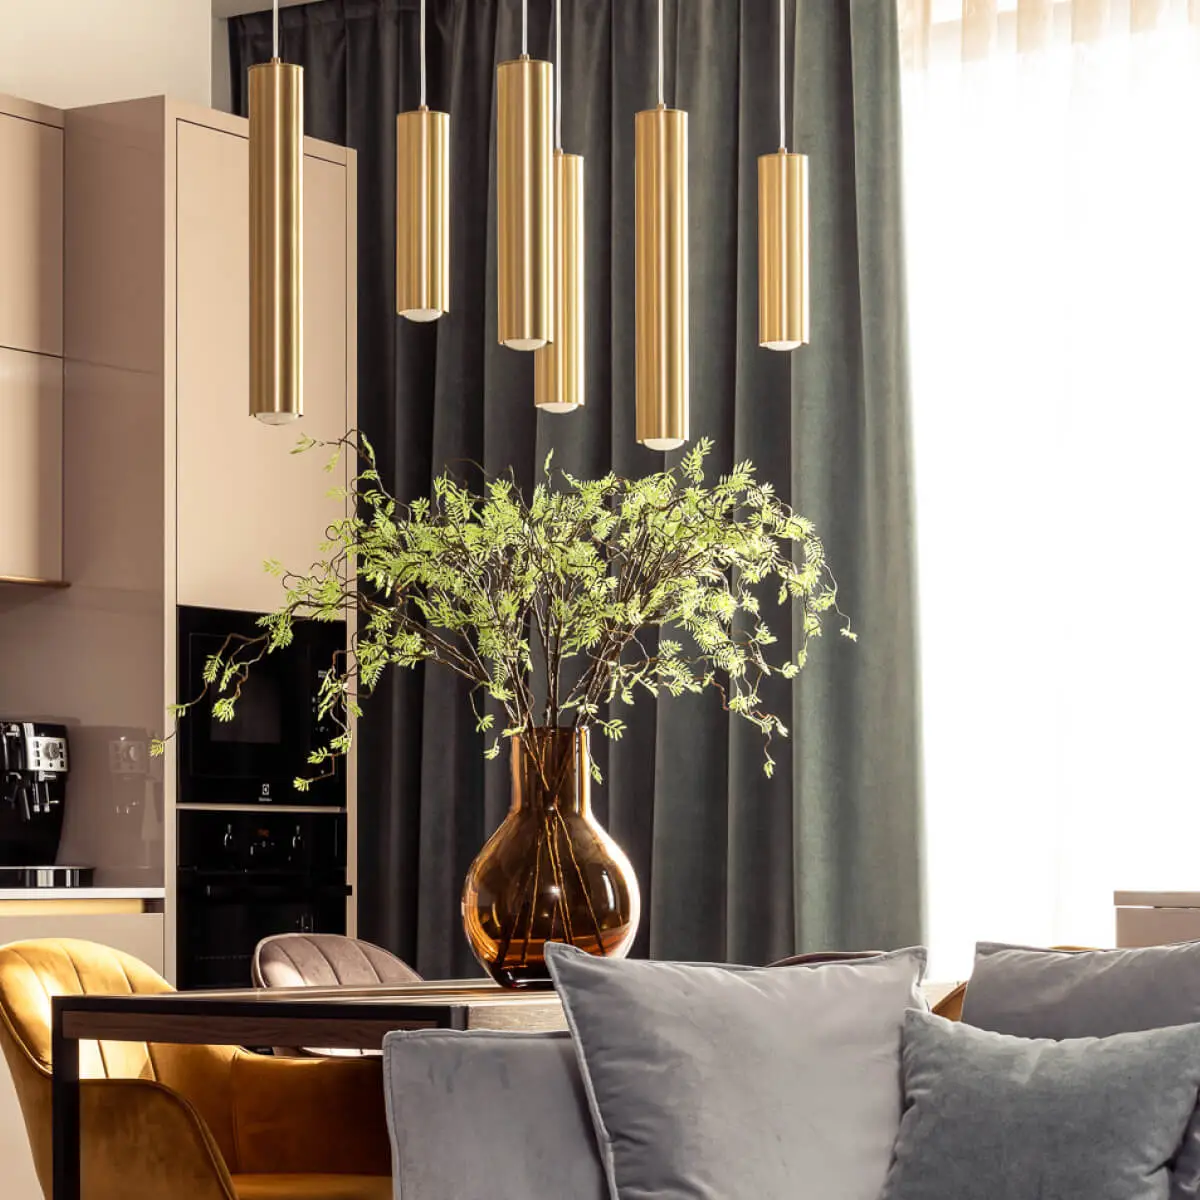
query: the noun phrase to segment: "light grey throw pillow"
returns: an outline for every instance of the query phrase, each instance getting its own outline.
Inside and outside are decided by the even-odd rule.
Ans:
[[[1056,1038],[1093,1037],[1200,1022],[1200,942],[1134,949],[1065,952],[985,942],[977,946],[974,968],[964,1001],[963,1022],[985,1029],[1018,1036]],[[1171,1200],[1200,1199],[1200,1109],[1193,1116],[1172,1172]]]
[[[397,1200],[603,1200],[607,1189],[570,1034],[430,1030],[389,1033],[383,1044],[385,1093],[393,1153],[393,1179]]]
[[[922,1003],[919,986],[925,963],[924,950],[911,949],[856,962],[765,969],[594,958],[557,943],[544,951],[574,1035],[613,1200],[783,1200],[804,1195],[827,1200],[877,1200],[888,1170],[900,1115],[900,1039],[905,1009]]]
[[[1169,1194],[1168,1163],[1177,1148],[1200,1089],[1200,1024],[1111,1036],[1059,1041],[1010,1037],[914,1011],[906,1017],[903,1052],[905,1109],[883,1200],[1164,1200]]]

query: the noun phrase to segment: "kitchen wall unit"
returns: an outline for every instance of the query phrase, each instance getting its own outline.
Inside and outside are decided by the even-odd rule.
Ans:
[[[0,475],[0,580],[58,582],[62,577],[63,228],[64,147],[62,112],[0,95],[0,263],[4,264],[0,301],[0,427],[4,440],[4,468]]]
[[[59,581],[62,576],[63,476],[63,364],[61,358],[0,346],[0,435],[3,439],[3,468],[0,473],[0,575],[10,580]]]
[[[63,287],[63,115],[60,111],[7,97],[0,98],[0,258],[5,265],[4,286],[0,291],[0,346],[54,356],[62,355]]]

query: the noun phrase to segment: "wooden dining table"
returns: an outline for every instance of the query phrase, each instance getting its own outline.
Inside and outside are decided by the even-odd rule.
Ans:
[[[92,1040],[247,1046],[316,1046],[333,1049],[378,1050],[386,1033],[400,1029],[444,1028],[453,1029],[557,1030],[566,1028],[561,1004],[553,990],[509,992],[486,980],[454,980],[392,986],[276,989],[110,995],[65,995],[52,998],[53,1200],[80,1200],[80,1041]]]

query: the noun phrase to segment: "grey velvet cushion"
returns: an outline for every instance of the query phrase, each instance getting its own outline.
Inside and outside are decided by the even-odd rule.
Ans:
[[[763,969],[594,958],[558,943],[544,951],[574,1034],[612,1200],[777,1200],[805,1196],[829,1200],[879,1200],[900,1118],[900,1040],[905,1009],[923,1004],[918,988],[926,960],[923,949],[904,950],[864,961]]]
[[[1112,1034],[1200,1022],[1200,942],[1135,949],[1067,952],[980,942],[962,1011],[963,1021],[981,1028],[1019,1036],[1057,1038],[1104,1037]],[[1172,1173],[1171,1200],[1196,1200],[1200,1195],[1200,1114],[1195,1113]]]
[[[602,1200],[606,1193],[604,1176],[574,1051],[567,1033],[463,1032],[434,1030],[390,1033],[383,1043],[386,1100],[393,1151],[393,1177],[397,1200]]]
[[[913,1010],[906,1016],[903,1053],[905,1104],[894,1164],[881,1200],[1166,1200],[1169,1193],[1168,1163],[1179,1144],[1200,1088],[1200,1024],[1116,1035],[1103,1039],[1024,1039],[988,1032]]]

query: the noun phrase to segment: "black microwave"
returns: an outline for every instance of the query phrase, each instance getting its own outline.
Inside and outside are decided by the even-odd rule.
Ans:
[[[231,721],[218,721],[211,710],[215,695],[207,696],[178,721],[178,802],[185,805],[214,804],[297,805],[342,808],[346,804],[345,761],[335,758],[329,776],[315,779],[306,792],[294,788],[295,777],[317,776],[331,769],[328,763],[315,767],[308,762],[311,752],[327,744],[339,731],[333,719],[318,716],[318,692],[325,674],[339,662],[347,647],[345,622],[296,621],[291,645],[265,656],[250,668]],[[202,694],[205,663],[222,649],[230,635],[257,637],[265,632],[257,623],[260,614],[181,605],[178,609],[178,695],[183,702]]]

